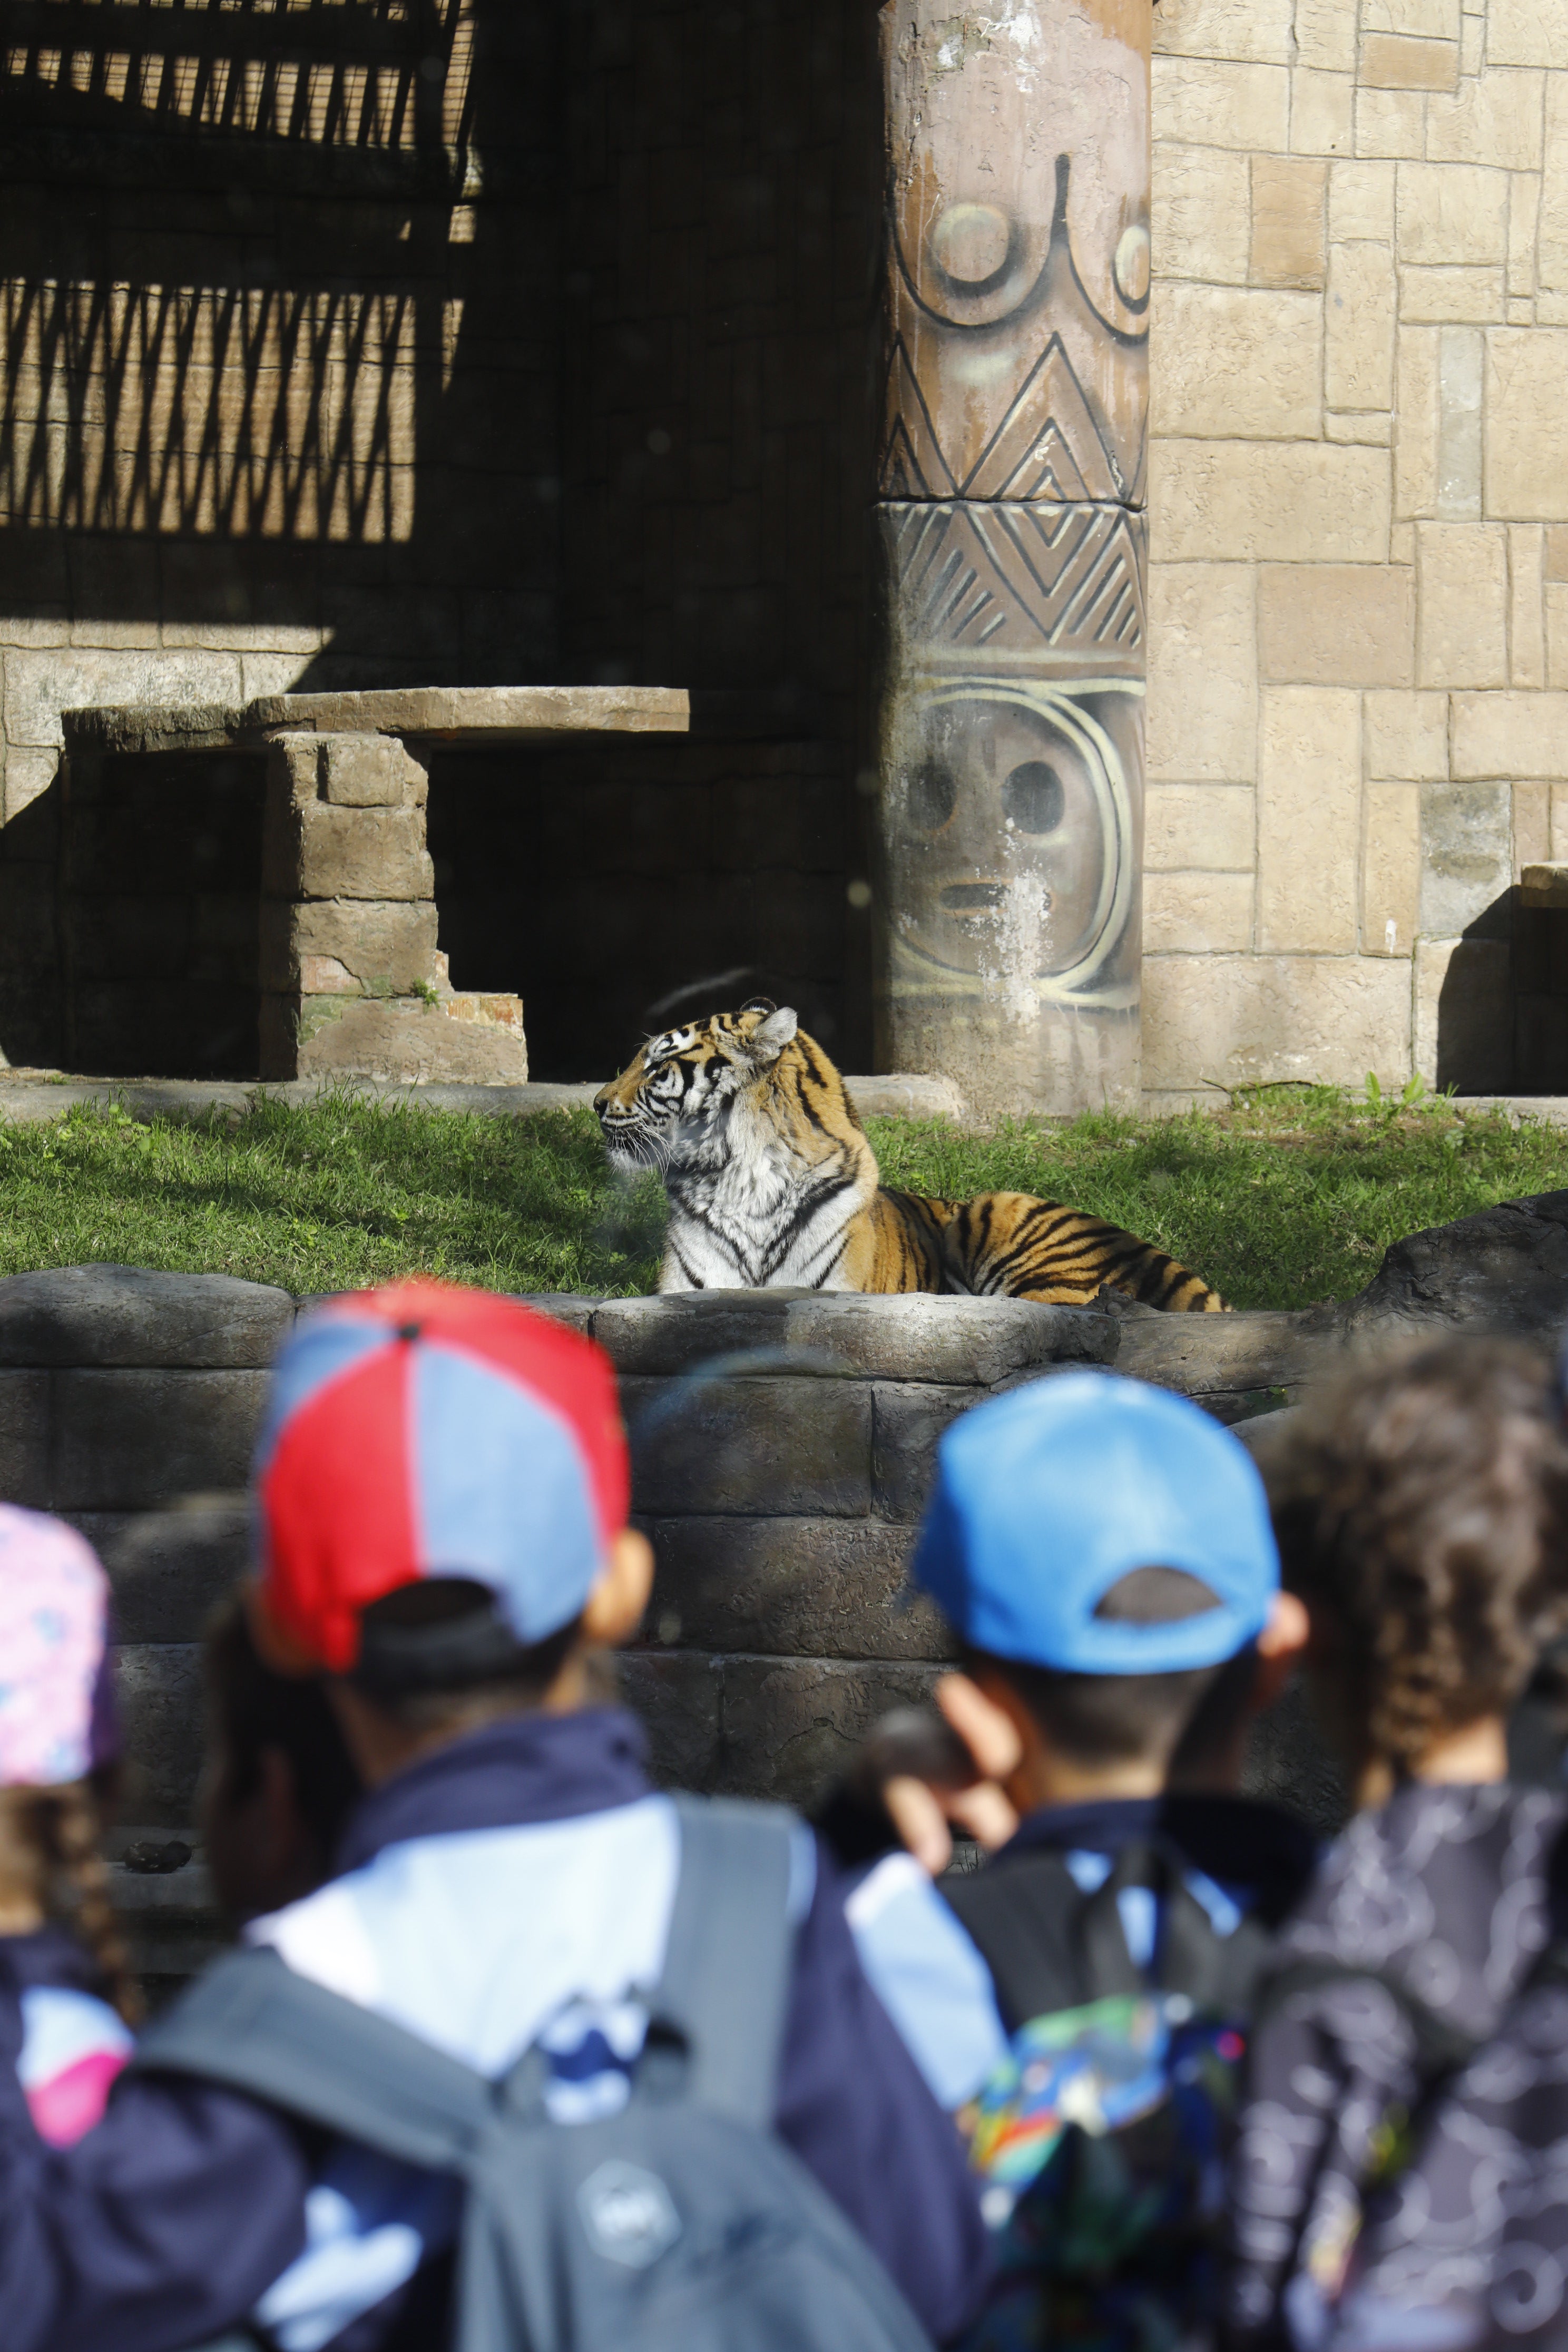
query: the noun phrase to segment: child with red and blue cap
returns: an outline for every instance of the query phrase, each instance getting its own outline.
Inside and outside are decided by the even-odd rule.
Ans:
[[[1035,1381],[978,1407],[948,1430],[910,1573],[958,1636],[965,1667],[938,1685],[950,1754],[923,1769],[893,1740],[870,1743],[859,1826],[900,1830],[910,1850],[875,1861],[848,1904],[864,1965],[942,2101],[961,2117],[996,2242],[997,2279],[975,2340],[987,2347],[1067,2343],[1123,2347],[1212,2339],[1222,2295],[1224,2157],[1251,1996],[1277,1927],[1311,1874],[1314,1842],[1298,1821],[1235,1794],[1248,1718],[1279,1689],[1306,1633],[1304,1612],[1281,1591],[1263,1482],[1241,1443],[1187,1400],[1119,1377],[1079,1372]],[[950,1853],[950,1819],[997,1849],[982,1869],[931,1881]],[[851,1840],[843,1800],[826,1816]]]
[[[599,1349],[515,1302],[424,1283],[337,1301],[304,1320],[279,1360],[255,1468],[259,1562],[250,1609],[258,1649],[276,1666],[321,1674],[365,1787],[327,1885],[246,1931],[290,1971],[495,2082],[530,2051],[543,2053],[545,2110],[562,2123],[614,2114],[629,2095],[679,1890],[682,1815],[650,1782],[637,1722],[601,1698],[593,1650],[629,1637],[649,1594],[651,1551],[626,1522],[630,1476],[612,1368]],[[0,2116],[0,2253],[7,2352],[170,2352],[228,2332],[291,2352],[420,2352],[447,2337],[461,2194],[458,2181],[300,2124],[257,2096],[155,2066],[129,2074],[99,2128],[67,2157],[42,2163]],[[977,2300],[987,2254],[961,2146],[860,1970],[832,1862],[800,1825],[790,1847],[791,1948],[773,2127],[868,2242],[933,2336],[952,2336]]]
[[[62,1522],[42,1514],[0,1503],[0,2043],[10,2059],[34,2130],[50,2147],[69,2146],[99,2121],[111,2084],[129,2060],[137,2002],[125,1971],[97,1844],[118,1742],[110,1686],[109,1580],[86,1539]]]

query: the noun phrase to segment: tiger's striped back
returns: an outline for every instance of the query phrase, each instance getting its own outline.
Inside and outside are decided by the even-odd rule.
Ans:
[[[595,1098],[613,1160],[660,1170],[672,1211],[660,1290],[786,1286],[875,1293],[956,1291],[1086,1305],[1105,1286],[1163,1311],[1223,1311],[1225,1302],[1201,1277],[1164,1252],[1105,1220],[1020,1192],[991,1192],[960,1202],[881,1186],[874,1153],[837,1069],[789,1011],[758,1001],[648,1041],[626,1070]]]

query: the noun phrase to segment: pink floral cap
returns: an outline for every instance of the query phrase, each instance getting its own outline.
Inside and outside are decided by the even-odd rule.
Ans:
[[[81,1536],[57,1518],[0,1503],[0,1786],[55,1786],[78,1780],[115,1749],[107,1680],[109,1581],[93,1550]]]

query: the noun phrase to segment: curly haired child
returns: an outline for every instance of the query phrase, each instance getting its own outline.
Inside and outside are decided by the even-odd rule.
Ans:
[[[60,1521],[0,1504],[0,2040],[36,2132],[53,2147],[72,2144],[100,2118],[110,2085],[130,2057],[138,2005],[115,1926],[97,1840],[116,1745],[108,1680],[108,1583],[86,1540]]]
[[[1271,1466],[1271,1497],[1285,1581],[1307,1605],[1310,1630],[1304,1661],[1315,1713],[1343,1766],[1356,1813],[1282,1936],[1279,1962],[1255,2029],[1235,2177],[1236,2260],[1230,2320],[1237,2341],[1319,2344],[1330,2332],[1369,2198],[1395,2177],[1443,2087],[1495,2026],[1545,1939],[1545,1867],[1566,1806],[1557,1792],[1509,1786],[1505,1724],[1542,1650],[1568,1622],[1568,1452],[1544,1360],[1509,1342],[1457,1338],[1355,1372],[1307,1412]]]

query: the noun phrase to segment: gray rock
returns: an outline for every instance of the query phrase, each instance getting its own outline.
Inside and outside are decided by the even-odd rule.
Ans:
[[[936,1448],[950,1423],[981,1401],[974,1389],[878,1382],[874,1390],[876,1403],[872,1464],[874,1507],[884,1518],[909,1524],[922,1514],[934,1478]]]
[[[84,1370],[54,1375],[51,1506],[64,1512],[144,1510],[169,1504],[184,1494],[244,1486],[265,1402],[268,1377],[260,1371],[116,1370]]]
[[[114,1594],[114,1622],[117,1638],[123,1643],[199,1642],[214,1609],[243,1580],[251,1564],[253,1549],[251,1508],[245,1493],[189,1495],[170,1508],[133,1514],[76,1513],[73,1521],[94,1546],[110,1576]]]
[[[714,1652],[741,1651],[775,1655],[813,1654],[921,1661],[952,1655],[952,1644],[931,1603],[903,1598],[913,1530],[872,1519],[688,1517],[650,1522],[658,1568],[645,1642]]]
[[[700,1653],[680,1652],[663,1654],[645,1650],[623,1654],[617,1661],[618,1679],[626,1703],[639,1715],[647,1732],[653,1776],[664,1786],[708,1790],[717,1785],[721,1765],[721,1668],[718,1660]]]
[[[293,1321],[294,1303],[287,1291],[224,1276],[162,1273],[109,1263],[0,1278],[0,1366],[140,1366],[226,1369],[258,1368],[268,1365]]]
[[[34,1507],[47,1507],[49,1476],[48,1459],[49,1409],[48,1375],[42,1371],[4,1370],[0,1372],[0,1500]]]
[[[1373,1283],[1342,1310],[1346,1328],[1358,1342],[1398,1333],[1458,1327],[1557,1342],[1568,1322],[1568,1190],[1510,1201],[1454,1223],[1414,1234],[1391,1245]]]
[[[865,1516],[870,1506],[871,1396],[868,1384],[847,1380],[787,1377],[759,1379],[691,1376],[680,1381],[624,1380],[621,1391],[632,1444],[635,1507],[640,1515],[672,1516],[692,1512],[805,1516]]]
[[[915,1705],[928,1697],[939,1666],[815,1658],[778,1660],[728,1656],[721,1661],[721,1753],[715,1786],[735,1793],[771,1798],[807,1809],[844,1773],[857,1744],[882,1714],[897,1706]]]
[[[177,1829],[195,1820],[197,1784],[203,1759],[205,1715],[201,1676],[201,1652],[195,1644],[138,1644],[116,1652],[116,1688],[125,1740],[125,1807],[142,1822]]]

